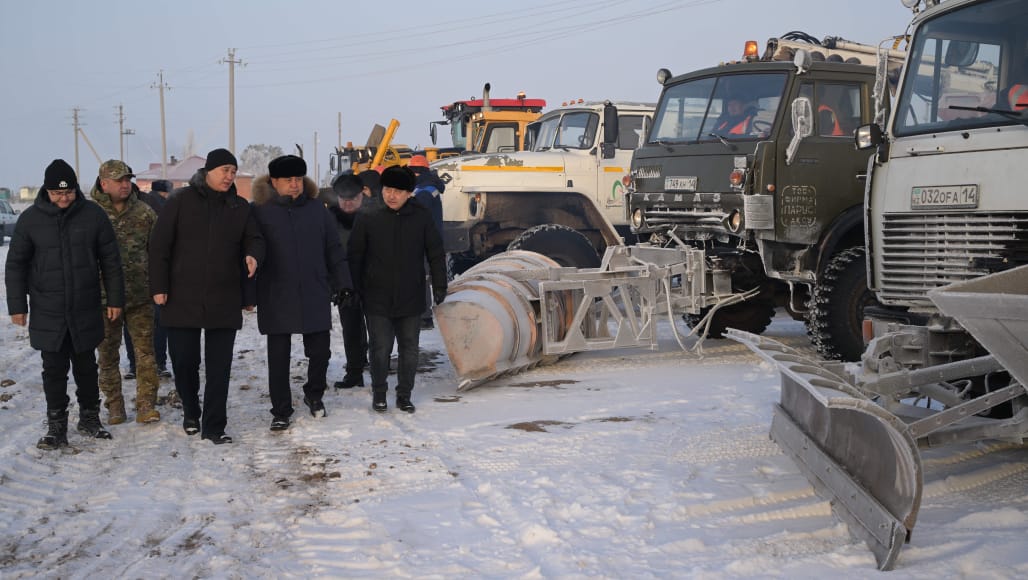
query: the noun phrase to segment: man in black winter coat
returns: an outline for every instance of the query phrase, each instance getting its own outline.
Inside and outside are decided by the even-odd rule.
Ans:
[[[306,177],[307,165],[301,157],[286,155],[274,159],[268,164],[269,174],[258,178],[253,186],[254,214],[266,243],[266,258],[256,278],[259,331],[267,336],[267,357],[272,419],[271,431],[288,429],[293,411],[290,387],[290,349],[292,334],[302,334],[305,354],[309,361],[303,400],[313,417],[324,417],[326,413],[322,398],[327,386],[327,371],[330,358],[331,300],[344,290],[352,294],[352,285],[333,217],[318,198],[319,190],[313,181]]]
[[[114,229],[102,208],[83,196],[73,170],[65,161],[57,159],[46,168],[44,183],[33,205],[19,216],[9,249],[5,276],[9,314],[14,324],[25,326],[28,322],[31,347],[41,351],[43,386],[47,403],[48,432],[36,445],[43,450],[67,446],[67,406],[70,400],[67,394],[67,374],[70,366],[76,383],[76,395],[80,413],[78,431],[95,438],[111,439],[99,420],[100,401],[95,350],[104,338],[103,315],[114,321],[120,315],[126,297],[119,251]],[[101,277],[106,291],[106,309],[101,298]]]
[[[344,300],[336,300],[341,325],[344,350],[346,358],[345,374],[342,380],[334,382],[334,387],[341,389],[365,386],[363,375],[364,370],[368,365],[368,338],[364,311],[360,300],[354,296]],[[335,218],[340,241],[345,254],[347,250],[350,236],[358,215],[374,209],[370,188],[355,174],[349,172],[341,174],[334,179],[330,193],[326,195],[329,211]],[[378,179],[378,172],[372,171]]]
[[[225,434],[227,397],[235,335],[242,326],[242,309],[253,310],[253,304],[244,304],[243,287],[248,277],[252,278],[265,254],[264,242],[252,213],[250,204],[236,193],[234,182],[238,164],[233,154],[225,149],[216,149],[207,154],[205,166],[192,177],[188,185],[169,198],[155,225],[149,248],[149,283],[155,303],[161,306],[161,321],[168,330],[169,350],[173,366],[175,383],[183,408],[183,428],[189,436],[197,433],[216,444],[231,443],[233,439]],[[202,412],[199,399],[199,379],[201,331],[204,335],[206,378]]]
[[[411,398],[418,359],[420,317],[426,307],[425,292],[425,263],[426,257],[431,273],[434,300],[437,305],[445,299],[447,286],[442,239],[435,227],[431,214],[411,197],[415,184],[415,175],[406,167],[390,166],[383,171],[381,178],[384,207],[363,214],[355,222],[348,249],[351,272],[364,306],[371,346],[371,371],[374,411],[387,411],[386,395],[390,353],[395,339],[398,349],[398,366],[396,392],[396,404],[399,409],[411,413],[415,411]]]

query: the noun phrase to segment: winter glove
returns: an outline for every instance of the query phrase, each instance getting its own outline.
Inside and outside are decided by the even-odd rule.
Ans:
[[[353,306],[356,300],[356,292],[348,288],[346,288],[339,291],[333,295],[331,300],[333,304],[346,308]]]
[[[446,297],[447,289],[438,290],[440,289],[433,289],[433,297],[435,305],[438,305],[443,303]]]

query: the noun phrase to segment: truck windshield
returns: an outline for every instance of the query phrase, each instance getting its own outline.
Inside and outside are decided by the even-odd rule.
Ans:
[[[467,149],[467,124],[468,117],[464,115],[456,115],[451,118],[450,123],[451,140],[454,148]]]
[[[533,149],[537,151],[543,151],[555,147],[567,149],[588,149],[593,146],[599,121],[598,114],[586,111],[571,111],[561,115],[541,120]]]
[[[654,143],[695,142],[725,139],[730,140],[756,139],[770,135],[781,101],[786,79],[786,73],[760,73],[727,75],[690,80],[665,88],[658,106],[649,142]]]
[[[1017,106],[1019,95],[1028,93],[1016,90],[1020,86],[1028,88],[1028,8],[1022,0],[997,0],[947,12],[922,24],[910,53],[906,73],[896,109],[893,132],[898,136],[1012,124],[1025,121],[1025,108]],[[1021,103],[1028,104],[1027,97]]]

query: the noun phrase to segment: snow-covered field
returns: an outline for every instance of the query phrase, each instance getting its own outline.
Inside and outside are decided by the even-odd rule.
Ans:
[[[27,329],[11,325],[5,311],[0,330],[0,569],[0,578],[216,577],[619,578],[687,577],[692,578],[862,578],[877,574],[874,559],[766,435],[778,389],[777,373],[739,345],[725,341],[707,341],[704,358],[681,353],[665,325],[661,350],[583,354],[461,394],[436,331],[422,333],[422,367],[415,391],[416,415],[372,413],[368,388],[326,393],[327,419],[311,419],[294,389],[295,423],[288,432],[271,434],[263,341],[250,314],[236,342],[228,430],[237,443],[220,447],[182,433],[181,411],[162,404],[160,424],[112,426],[112,441],[87,440],[73,430],[78,408],[73,406],[69,448],[60,453],[37,450],[34,443],[45,431],[39,355],[28,346]],[[926,451],[924,500],[911,543],[901,553],[893,578],[1025,578],[1028,571],[1028,448],[996,444]],[[802,324],[780,316],[766,333],[796,347],[806,345]],[[343,376],[339,328],[330,371],[330,382]],[[301,345],[293,340],[295,386],[302,383]],[[161,396],[174,387],[164,380]]]

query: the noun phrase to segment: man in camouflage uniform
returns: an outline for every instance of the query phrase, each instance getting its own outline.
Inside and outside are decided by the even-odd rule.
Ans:
[[[96,183],[90,195],[105,211],[114,227],[121,256],[125,282],[125,307],[123,316],[112,321],[105,319],[105,337],[99,348],[99,382],[109,414],[108,423],[114,425],[126,421],[125,404],[122,392],[122,378],[119,370],[123,320],[132,339],[137,368],[136,423],[152,423],[160,420],[160,414],[155,408],[157,400],[158,379],[153,347],[153,335],[154,319],[148,281],[149,238],[156,219],[156,213],[132,193],[132,171],[123,161],[109,159],[101,165]]]

